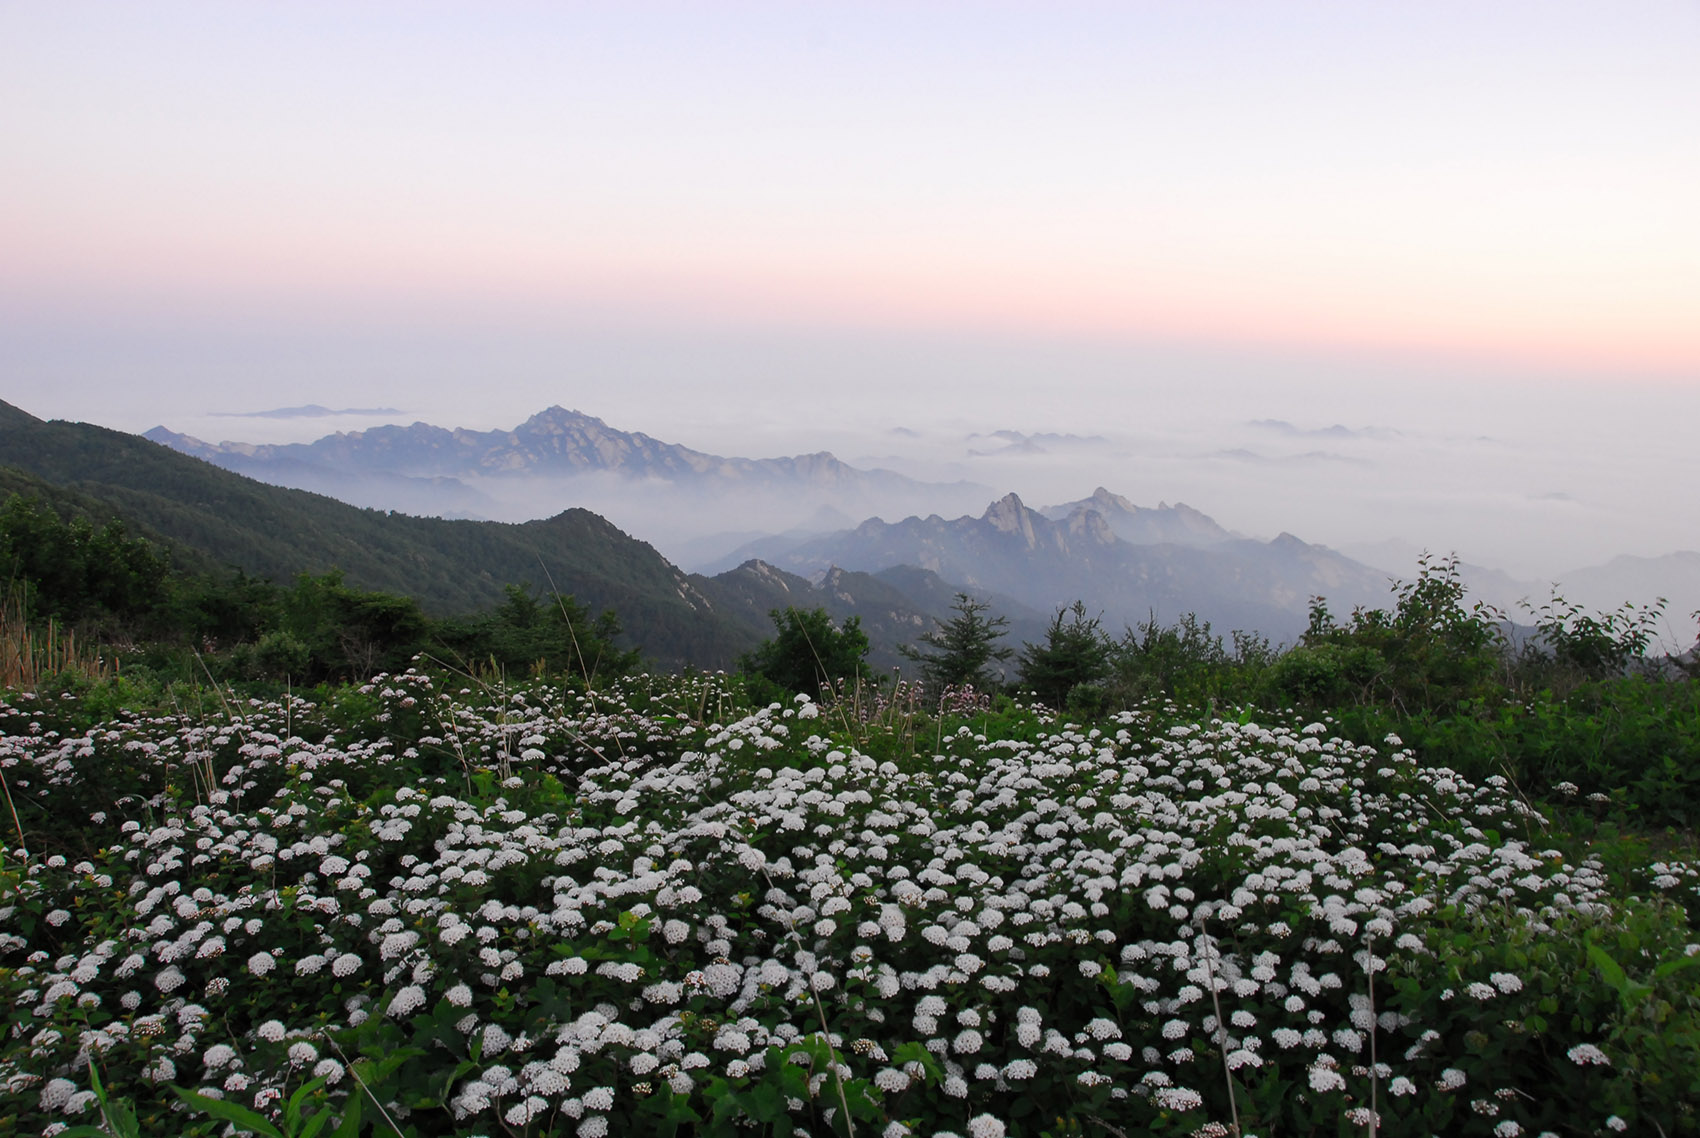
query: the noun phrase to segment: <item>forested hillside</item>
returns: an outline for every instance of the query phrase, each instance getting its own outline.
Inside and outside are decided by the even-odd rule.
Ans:
[[[251,576],[280,581],[339,570],[350,586],[416,598],[427,612],[439,615],[466,613],[501,603],[510,584],[571,595],[590,611],[616,610],[631,641],[661,664],[724,665],[755,641],[756,624],[722,616],[687,577],[653,550],[591,512],[571,508],[545,520],[513,524],[421,518],[356,508],[316,494],[268,486],[128,434],[86,424],[42,420],[0,403],[0,462],[80,496],[81,508],[123,518],[132,526],[174,542],[203,564],[229,566]]]

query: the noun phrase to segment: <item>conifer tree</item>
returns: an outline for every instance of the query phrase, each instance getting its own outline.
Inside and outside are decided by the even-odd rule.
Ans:
[[[990,604],[959,592],[953,604],[956,616],[942,623],[939,628],[920,637],[916,645],[900,648],[903,655],[921,666],[923,680],[933,688],[970,686],[982,692],[992,690],[1000,682],[991,665],[1008,660],[1014,651],[997,643],[1006,633],[1008,619],[1000,615],[987,617]]]

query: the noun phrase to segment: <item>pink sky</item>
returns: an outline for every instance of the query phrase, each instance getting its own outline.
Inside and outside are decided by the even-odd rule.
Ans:
[[[1696,378],[1700,362],[1700,138],[1695,132],[1700,11],[1689,5],[1638,5],[1633,14],[1589,4],[1436,4],[1367,11],[1349,4],[1064,5],[736,6],[333,5],[167,4],[117,12],[56,3],[10,5],[0,20],[0,92],[5,103],[0,285],[13,308],[157,305],[213,315],[236,304],[336,311],[498,310],[535,319],[609,308],[786,323],[1007,328],[1425,349]]]
[[[1559,457],[1515,499],[1552,502],[1579,449],[1595,482],[1626,471],[1619,498],[1651,480],[1673,501],[1611,541],[1664,549],[1672,516],[1700,523],[1695,447],[1680,442],[1700,381],[1700,6],[1669,0],[1622,6],[1572,0],[1450,0],[1380,6],[1337,0],[1063,3],[463,3],[18,0],[0,8],[0,393],[34,412],[134,429],[289,403],[400,407],[444,421],[497,427],[558,401],[713,450],[813,448],[837,425],[884,423],[839,391],[896,393],[907,426],[1082,428],[1141,417],[1158,396],[1173,424],[1201,414],[1389,424],[1429,413],[1429,390],[1465,404],[1492,387],[1498,424],[1565,410],[1540,428]],[[1448,450],[1465,484],[1511,472]],[[1595,525],[1623,514],[1602,497]]]

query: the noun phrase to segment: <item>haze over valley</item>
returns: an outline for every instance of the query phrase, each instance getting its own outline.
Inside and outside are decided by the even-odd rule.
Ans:
[[[1669,641],[1680,647],[1688,613],[1700,607],[1700,553],[1677,550],[1653,558],[1626,555],[1529,579],[1471,560],[1466,552],[1399,538],[1331,548],[1280,529],[1269,538],[1233,531],[1186,502],[1139,503],[1102,485],[1073,501],[1028,503],[1018,493],[967,480],[931,482],[883,467],[850,465],[830,453],[757,458],[709,454],[555,405],[506,430],[472,430],[419,423],[365,427],[294,443],[207,442],[160,426],[146,433],[151,440],[263,481],[322,493],[356,505],[407,513],[516,522],[548,517],[567,507],[590,509],[653,546],[682,569],[715,578],[754,561],[766,582],[825,583],[834,572],[924,571],[946,585],[993,597],[1025,627],[1078,598],[1115,628],[1195,614],[1220,630],[1251,630],[1289,644],[1303,629],[1311,597],[1324,596],[1337,613],[1386,603],[1392,581],[1415,577],[1420,555],[1460,555],[1471,594],[1519,620],[1547,600],[1555,583],[1567,599],[1604,611],[1666,598]],[[901,427],[882,440],[907,446],[911,471],[977,470],[993,477],[1022,477],[1022,463],[1042,466],[1041,486],[1119,468],[1129,457],[1110,437],[1005,430],[964,436],[961,458],[925,461],[921,431]],[[1371,467],[1364,455],[1402,440],[1395,428],[1303,428],[1280,419],[1245,424],[1268,448],[1307,446],[1286,461]],[[900,618],[881,633],[914,636],[923,626]],[[310,419],[311,409],[280,409],[254,418]],[[1248,464],[1278,460],[1229,449],[1229,461]],[[911,598],[910,616],[929,611]]]

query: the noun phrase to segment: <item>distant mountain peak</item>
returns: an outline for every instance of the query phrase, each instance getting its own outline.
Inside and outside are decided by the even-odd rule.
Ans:
[[[157,444],[194,457],[206,459],[221,452],[219,448],[192,436],[172,431],[161,424],[143,433],[141,437]]]
[[[1160,502],[1155,508],[1138,506],[1125,497],[1099,485],[1090,497],[1045,508],[1038,513],[1053,521],[1070,521],[1075,515],[1087,512],[1096,513],[1120,539],[1135,545],[1152,545],[1170,543],[1192,546],[1207,546],[1231,540],[1234,536],[1205,514],[1183,503]]]
[[[1094,509],[1076,509],[1066,520],[1067,531],[1071,537],[1082,538],[1101,546],[1113,545],[1118,539],[1113,529],[1102,513]]]
[[[1128,499],[1123,496],[1114,493],[1102,486],[1098,486],[1086,501],[1090,503],[1101,511],[1119,511],[1131,514],[1138,512],[1139,508]]]
[[[1037,545],[1032,512],[1027,509],[1017,494],[1012,491],[990,505],[982,517],[983,521],[989,524],[996,530],[1003,533],[1020,536],[1030,549]]]
[[[334,474],[397,474],[410,477],[523,479],[532,477],[567,478],[592,472],[609,473],[629,480],[695,484],[742,490],[796,491],[837,495],[849,503],[870,495],[916,496],[932,487],[887,470],[853,468],[826,451],[775,458],[753,459],[712,454],[612,427],[596,416],[554,404],[510,429],[484,430],[436,427],[422,422],[328,435],[310,443],[265,445],[226,442],[214,445],[157,426],[147,438],[226,466],[233,457],[244,459],[241,472],[263,478],[269,469],[294,477],[311,467],[327,482]]]
[[[569,409],[555,404],[531,416],[515,428],[515,432],[545,427],[562,428],[592,428],[605,431],[609,429],[604,420],[575,409]]]
[[[1046,612],[1077,598],[1104,611],[1109,621],[1172,620],[1189,610],[1226,628],[1257,629],[1274,636],[1291,636],[1304,627],[1307,600],[1321,593],[1349,606],[1379,599],[1386,586],[1380,575],[1324,548],[1286,534],[1271,543],[1237,539],[1190,508],[1129,509],[1126,501],[1100,487],[1091,499],[1035,512],[1013,491],[992,502],[980,516],[909,518],[893,526],[872,518],[854,529],[799,543],[779,558],[786,571],[824,574],[814,580],[823,586],[831,566],[872,574],[912,565],[966,588],[1007,595],[1023,605]],[[1119,531],[1118,522],[1144,538],[1131,541]]]
[[[792,592],[788,579],[794,581],[794,577],[759,559],[749,559],[730,572],[750,577],[767,583],[771,586],[787,593]]]

